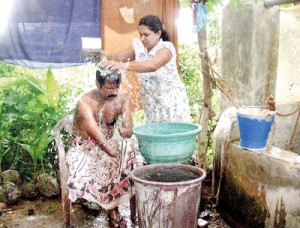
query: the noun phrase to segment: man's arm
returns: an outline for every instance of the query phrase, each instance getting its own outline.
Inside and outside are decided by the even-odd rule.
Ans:
[[[110,156],[112,157],[116,157],[118,155],[118,151],[111,146],[106,139],[106,137],[103,133],[99,128],[92,110],[88,104],[90,98],[84,97],[77,103],[77,115],[79,115],[80,123],[82,131],[83,130],[93,139],[99,144],[100,148]]]
[[[127,95],[129,94],[122,94],[122,103],[121,112],[122,122],[122,126],[119,126],[119,130],[121,137],[125,138],[129,138],[132,136],[133,130],[133,123],[131,109],[131,101],[129,96]]]

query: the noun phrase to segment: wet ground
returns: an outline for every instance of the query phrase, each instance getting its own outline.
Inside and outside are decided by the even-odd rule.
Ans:
[[[27,228],[46,227],[57,228],[64,227],[63,217],[62,210],[61,201],[57,199],[48,199],[40,198],[34,201],[20,201],[18,204],[5,209],[1,212],[0,221],[0,227],[21,227]],[[76,227],[103,228],[109,227],[108,222],[107,215],[104,210],[97,213],[94,211],[83,210],[80,204],[72,204],[72,227]],[[138,227],[131,224],[131,222],[129,218],[130,214],[129,205],[120,205],[120,212],[127,222],[128,227]]]
[[[34,201],[22,201],[5,209],[0,212],[0,227],[16,227],[33,228],[46,227],[57,228],[64,227],[61,201],[58,199],[51,199],[39,198]],[[220,227],[225,228],[230,228],[215,209],[215,204],[211,192],[211,180],[210,175],[208,175],[202,186],[201,213],[200,217],[208,223],[205,227],[212,228]],[[107,215],[104,210],[97,213],[92,212],[94,211],[88,211],[83,209],[80,204],[72,204],[72,226],[82,228],[86,227],[91,228],[105,228],[109,227]],[[130,212],[129,205],[120,205],[120,212],[121,214],[127,222],[128,228],[135,228],[139,226],[133,225],[130,220]]]
[[[216,199],[213,197],[212,192],[212,178],[211,173],[207,173],[207,176],[202,185],[201,199],[200,204],[200,214],[199,218],[207,222],[207,226],[203,226],[206,228],[230,228],[230,226],[228,225],[217,211],[216,208]]]

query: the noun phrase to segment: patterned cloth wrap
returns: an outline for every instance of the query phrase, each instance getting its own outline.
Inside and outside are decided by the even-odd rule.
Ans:
[[[86,140],[76,136],[75,140],[71,140],[72,145],[67,154],[67,163],[69,170],[69,177],[67,183],[69,190],[69,197],[72,202],[74,202],[81,197],[91,202],[94,202],[106,210],[114,208],[123,203],[129,200],[134,193],[128,175],[136,161],[136,157],[134,144],[131,139],[117,140],[113,141],[118,148],[120,154],[117,165],[113,163],[111,158],[97,146],[93,140]]]

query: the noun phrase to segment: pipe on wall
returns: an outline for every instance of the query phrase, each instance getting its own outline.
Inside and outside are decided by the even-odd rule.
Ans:
[[[300,0],[264,0],[264,7],[267,8],[267,9],[272,7],[276,5],[290,3],[295,3],[300,2]]]

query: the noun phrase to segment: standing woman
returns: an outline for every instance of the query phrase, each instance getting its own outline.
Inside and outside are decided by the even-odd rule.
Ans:
[[[190,112],[188,99],[186,89],[183,83],[180,79],[176,62],[176,52],[173,44],[169,41],[169,37],[167,33],[163,28],[159,17],[151,15],[140,18],[138,29],[140,35],[140,39],[134,39],[132,45],[126,49],[117,53],[111,54],[105,54],[108,61],[104,63],[105,67],[110,68],[125,68],[126,70],[136,72],[139,78],[141,89],[141,97],[146,123],[169,122],[190,122]]]

